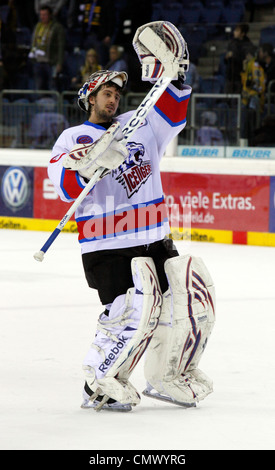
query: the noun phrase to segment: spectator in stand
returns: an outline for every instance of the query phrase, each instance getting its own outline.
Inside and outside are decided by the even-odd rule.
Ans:
[[[95,49],[91,48],[86,53],[85,60],[85,64],[81,67],[77,76],[72,78],[72,88],[75,89],[79,89],[82,85],[84,83],[87,81],[90,75],[102,69],[101,65],[99,63],[98,59],[98,55]]]
[[[249,26],[245,24],[237,24],[233,32],[233,39],[229,42],[226,53],[224,58],[226,67],[225,88],[225,93],[241,93],[242,87],[241,77],[241,73],[243,68],[243,62],[245,59],[248,48],[251,47],[252,43],[247,35],[249,30]]]
[[[204,111],[201,116],[201,120],[202,126],[198,130],[196,134],[195,145],[215,146],[220,145],[224,145],[224,140],[222,132],[218,129],[217,124],[217,114],[213,111]]]
[[[268,43],[264,43],[259,46],[259,50],[258,55],[259,61],[263,68],[265,73],[266,85],[266,91],[268,91],[268,87],[269,83],[273,80],[275,80],[275,62],[274,49],[272,44]],[[275,84],[271,87],[273,92],[275,89]]]
[[[246,57],[243,63],[243,72],[241,73],[242,83],[242,103],[246,106],[252,107],[256,110],[257,105],[262,113],[263,109],[265,100],[265,79],[264,70],[260,64],[256,57],[256,53],[255,48],[247,52]]]
[[[62,25],[54,19],[51,8],[47,6],[42,6],[39,12],[40,20],[36,25],[33,34],[31,50],[28,57],[33,60],[33,73],[36,90],[43,90],[56,89],[57,85],[57,81],[62,71],[64,58],[65,42],[65,31]]]
[[[265,80],[264,71],[256,57],[256,51],[254,47],[247,52],[246,57],[243,63],[243,70],[241,74],[242,84],[242,108],[241,131],[241,138],[246,140],[242,143],[245,145],[250,145],[257,125],[257,117],[260,117],[264,110],[265,96]]]
[[[85,49],[92,48],[96,49],[99,55],[99,61],[102,65],[108,61],[109,53],[109,48],[113,41],[113,38],[116,26],[116,6],[114,0],[102,0],[92,1],[84,0],[79,2],[78,6],[78,10],[74,11],[82,30],[82,38],[79,47]]]
[[[112,45],[109,50],[109,62],[106,64],[105,69],[108,70],[120,71],[124,71],[128,72],[128,67],[126,62],[124,58],[123,57],[124,49],[122,46],[116,45]]]
[[[35,11],[38,16],[39,16],[41,7],[48,6],[51,8],[53,17],[57,18],[62,8],[67,2],[67,0],[35,0],[34,3]]]

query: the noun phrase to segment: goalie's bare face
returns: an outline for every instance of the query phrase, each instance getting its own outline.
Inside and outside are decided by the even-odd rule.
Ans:
[[[94,123],[107,122],[112,120],[117,111],[119,105],[120,97],[120,92],[117,86],[111,84],[109,85],[107,84],[102,86],[95,96],[90,95],[89,100],[92,108],[89,120]]]

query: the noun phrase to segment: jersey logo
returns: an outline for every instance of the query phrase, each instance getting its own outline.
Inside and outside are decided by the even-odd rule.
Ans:
[[[141,186],[146,183],[152,172],[151,164],[149,160],[145,161],[142,157],[144,156],[145,152],[144,146],[139,143],[131,142],[127,144],[127,149],[129,150],[129,154],[126,160],[120,165],[118,169],[113,171],[113,177],[125,188],[128,198],[131,198],[134,193],[137,193]]]
[[[89,135],[81,135],[83,136],[79,136],[76,140],[76,143],[79,144],[88,144],[93,142],[92,136],[91,138]]]

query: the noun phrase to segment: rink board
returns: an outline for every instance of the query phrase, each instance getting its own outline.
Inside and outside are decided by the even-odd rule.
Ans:
[[[210,158],[166,157],[162,159],[161,166],[163,187],[172,233],[173,239],[255,245],[275,246],[275,160]],[[47,151],[0,149],[0,174],[1,184],[0,207],[0,228],[7,229],[53,231],[70,206],[59,199],[47,174],[47,163],[51,154]],[[77,228],[73,216],[63,231],[77,233]]]

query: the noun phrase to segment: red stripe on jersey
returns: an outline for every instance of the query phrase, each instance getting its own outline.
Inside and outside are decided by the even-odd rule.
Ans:
[[[171,122],[176,123],[182,122],[186,119],[187,111],[188,104],[190,95],[187,95],[186,97],[178,99],[175,95],[165,91],[159,99],[156,104],[156,106]]]
[[[162,202],[148,206],[135,208],[119,213],[120,214],[112,213],[106,216],[103,213],[102,217],[97,217],[86,220],[76,220],[79,234],[79,241],[93,240],[124,235],[141,231],[147,231],[154,227],[161,226],[168,218],[167,205],[162,200]]]
[[[84,187],[85,186],[82,186],[79,180],[78,174],[76,171],[72,171],[67,169],[63,169],[62,174],[61,183],[61,187],[63,191],[65,196],[70,199],[76,199],[82,191]]]

